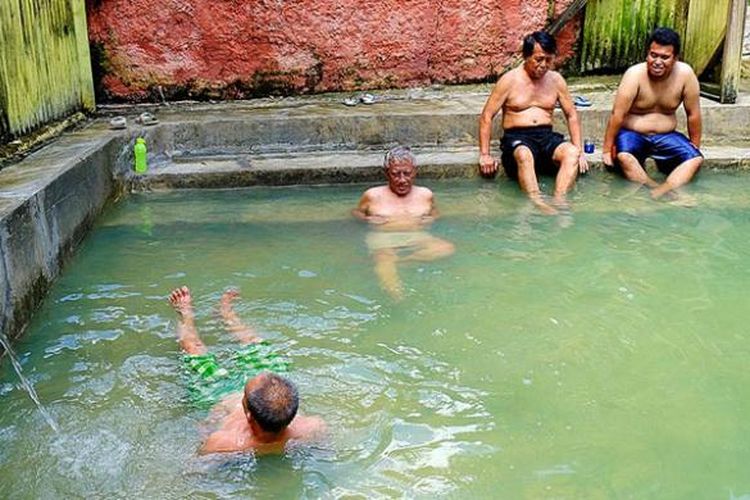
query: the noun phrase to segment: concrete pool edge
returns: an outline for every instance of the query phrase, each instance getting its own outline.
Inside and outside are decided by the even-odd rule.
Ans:
[[[19,337],[69,258],[76,250],[105,206],[123,191],[124,184],[113,174],[125,143],[120,135],[94,133],[83,130],[64,135],[52,144],[30,155],[20,162],[0,171],[0,331],[12,340]]]

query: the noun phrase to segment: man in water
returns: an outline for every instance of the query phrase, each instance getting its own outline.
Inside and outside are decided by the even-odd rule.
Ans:
[[[603,162],[609,167],[619,171],[629,180],[650,187],[652,198],[657,199],[689,182],[698,171],[703,162],[703,156],[699,150],[702,124],[699,96],[699,85],[697,77],[689,65],[678,60],[680,49],[679,35],[669,28],[656,28],[650,35],[647,41],[646,62],[631,66],[624,74],[615,97],[612,113],[607,126],[603,147]],[[644,162],[647,157],[653,157],[659,170],[668,177],[661,185],[649,176],[644,169]],[[675,111],[683,103],[687,118],[688,138],[676,131],[677,122]]]
[[[361,198],[358,205],[352,212],[354,216],[371,224],[372,231],[367,235],[367,244],[375,260],[375,270],[384,289],[397,300],[402,298],[403,292],[396,265],[399,262],[418,261],[428,261],[451,255],[454,251],[454,244],[430,235],[426,230],[429,225],[438,215],[432,191],[425,187],[414,186],[417,170],[416,159],[408,147],[398,146],[385,153],[384,172],[389,184],[368,189]]]
[[[482,111],[479,122],[480,173],[487,177],[495,175],[498,169],[498,160],[490,154],[490,145],[492,122],[496,114],[502,109],[502,125],[504,134],[501,140],[502,165],[509,178],[518,180],[520,187],[537,207],[545,213],[551,214],[557,211],[543,200],[538,183],[537,174],[555,175],[554,204],[564,206],[566,193],[572,188],[579,173],[588,172],[588,165],[583,152],[579,119],[564,78],[557,72],[552,70],[557,50],[555,39],[544,31],[536,31],[523,39],[523,65],[509,71],[498,80]],[[566,118],[571,142],[566,142],[562,135],[552,130],[553,111],[558,101]]]
[[[212,410],[212,419],[220,420],[219,429],[208,436],[200,449],[200,454],[246,451],[252,450],[258,453],[281,453],[288,442],[311,440],[321,434],[325,427],[320,418],[297,415],[299,401],[297,390],[292,382],[274,373],[265,371],[248,379],[241,394],[233,394],[223,399]],[[215,355],[209,354],[195,327],[191,292],[184,286],[172,291],[168,300],[178,315],[177,336],[181,347],[186,354],[184,358],[188,367],[197,377],[216,388],[227,387],[221,381],[233,378],[227,369],[219,367]],[[237,365],[250,363],[253,345],[261,341],[253,329],[243,324],[233,309],[232,302],[238,295],[236,291],[228,291],[223,294],[220,305],[220,312],[226,328],[242,345],[251,347],[234,359]],[[257,357],[254,362],[257,368]]]

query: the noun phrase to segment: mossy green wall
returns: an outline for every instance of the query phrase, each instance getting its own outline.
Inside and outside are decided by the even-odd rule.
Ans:
[[[685,29],[685,22],[687,10],[687,0],[589,0],[586,9],[580,56],[580,67],[582,71],[603,70],[620,70],[644,59],[644,42],[650,30],[657,26],[671,27],[683,36]]]
[[[0,0],[0,141],[24,134],[49,121],[61,118],[81,109],[94,110],[94,99],[84,0]]]

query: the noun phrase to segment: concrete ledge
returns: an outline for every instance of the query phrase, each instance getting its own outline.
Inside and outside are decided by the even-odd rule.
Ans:
[[[122,148],[122,142],[117,136],[84,130],[63,136],[58,142],[31,155],[19,163],[0,171],[0,294],[0,329],[11,338],[22,332],[34,311],[42,301],[51,283],[59,274],[63,263],[71,255],[88,231],[96,217],[121,184],[112,175],[114,163]]]
[[[223,155],[219,157],[181,157],[152,169],[147,175],[131,177],[130,187],[133,191],[190,188],[246,187],[257,185],[281,185],[374,182],[382,181],[382,151],[343,151],[338,153],[326,152],[308,152],[256,155]],[[476,148],[472,146],[448,148],[415,148],[420,178],[467,178],[478,177]],[[731,147],[712,147],[703,149],[706,158],[704,169],[727,170],[750,170],[750,149]],[[599,154],[589,155],[590,166],[595,170],[605,170]],[[501,168],[499,175],[504,175]]]

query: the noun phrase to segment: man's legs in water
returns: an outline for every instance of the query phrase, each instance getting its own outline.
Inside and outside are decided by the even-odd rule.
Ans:
[[[225,327],[228,332],[232,333],[239,342],[244,345],[260,342],[260,339],[255,330],[251,327],[243,323],[234,310],[233,306],[233,302],[239,295],[238,290],[230,289],[223,293],[220,302],[220,313]]]
[[[623,173],[623,176],[628,180],[648,187],[653,189],[659,186],[658,182],[648,176],[644,168],[635,156],[629,153],[619,152],[617,155],[617,160]]]
[[[689,182],[690,182],[700,168],[703,162],[703,157],[695,157],[682,163],[673,170],[667,177],[664,183],[652,189],[651,193],[652,199],[657,199],[669,192],[675,190]]]
[[[450,256],[455,252],[455,246],[449,242],[433,236],[428,236],[416,244],[416,249],[411,253],[399,258],[402,262],[417,261],[431,261]]]
[[[557,211],[543,200],[539,187],[535,169],[534,158],[530,149],[526,146],[522,145],[517,147],[513,151],[513,156],[516,162],[518,170],[518,181],[521,189],[541,212],[550,215],[557,213]]]
[[[375,261],[375,271],[383,288],[396,300],[401,300],[403,297],[403,288],[398,273],[396,264],[399,258],[395,249],[387,248],[375,250],[373,257]]]
[[[201,355],[206,354],[207,350],[205,345],[200,338],[195,326],[194,319],[194,313],[192,303],[192,297],[188,287],[183,286],[173,290],[170,294],[168,300],[177,313],[178,317],[177,334],[178,340],[182,349],[188,354],[193,355]]]
[[[572,143],[564,142],[555,148],[552,159],[559,167],[555,182],[554,198],[554,202],[559,205],[565,205],[565,198],[568,191],[572,188],[576,181],[578,173],[579,151]]]

